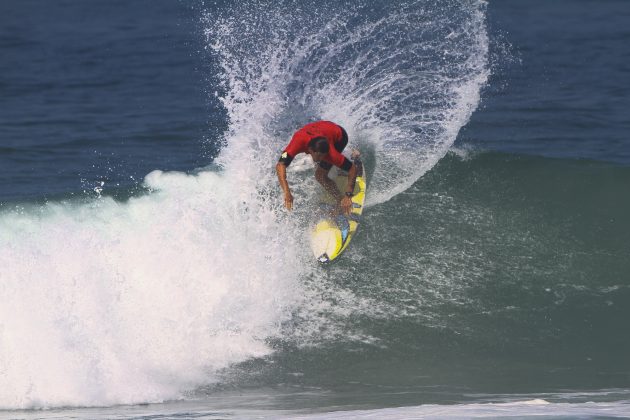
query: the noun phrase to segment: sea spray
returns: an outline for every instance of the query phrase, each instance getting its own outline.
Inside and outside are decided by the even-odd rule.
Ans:
[[[195,388],[213,382],[224,367],[272,353],[274,339],[313,344],[329,339],[370,340],[358,331],[349,331],[344,321],[354,313],[367,314],[380,311],[377,299],[360,298],[306,259],[307,200],[317,189],[312,177],[292,170],[290,181],[298,196],[297,211],[291,215],[284,212],[272,165],[293,131],[309,119],[328,118],[348,128],[352,146],[373,150],[369,201],[381,203],[407,187],[444,154],[478,102],[479,90],[487,77],[484,2],[445,2],[366,3],[319,6],[284,2],[272,7],[261,2],[234,5],[204,14],[210,57],[218,67],[222,85],[208,87],[221,98],[229,123],[222,149],[213,166],[190,174],[155,171],[144,178],[148,193],[117,202],[105,193],[94,199],[50,202],[44,206],[2,211],[0,221],[0,408],[19,408],[126,404],[182,398]]]
[[[270,159],[281,150],[293,131],[308,121],[321,118],[332,120],[344,126],[350,135],[350,146],[375,152],[374,164],[370,174],[368,203],[375,204],[386,201],[406,189],[444,156],[480,101],[480,90],[489,77],[488,42],[485,23],[485,2],[455,1],[444,2],[424,1],[402,2],[393,6],[388,2],[362,2],[307,5],[286,1],[277,3],[253,2],[206,14],[208,45],[223,71],[223,82],[228,94],[223,98],[230,120],[237,125],[251,121],[251,115],[262,116],[267,137],[248,140],[245,144]]]

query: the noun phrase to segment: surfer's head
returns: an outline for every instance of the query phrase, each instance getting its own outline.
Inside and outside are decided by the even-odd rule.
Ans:
[[[319,162],[329,151],[329,145],[327,139],[324,137],[315,137],[309,141],[308,146],[308,152],[311,156],[314,162]]]

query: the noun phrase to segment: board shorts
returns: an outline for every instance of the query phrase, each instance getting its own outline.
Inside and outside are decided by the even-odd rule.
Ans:
[[[348,137],[347,133],[343,127],[339,126],[340,129],[341,127],[342,134],[342,138],[339,142],[334,144],[334,148],[340,153],[344,150],[348,143]],[[319,164],[320,167],[326,170],[330,170],[332,166],[332,164],[328,162],[324,161],[320,161]]]

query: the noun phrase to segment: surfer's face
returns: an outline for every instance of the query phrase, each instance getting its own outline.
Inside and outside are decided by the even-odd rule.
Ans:
[[[312,150],[314,149],[309,149],[308,152],[308,154],[310,154],[314,162],[317,163],[321,161],[326,154],[324,153],[319,152]]]

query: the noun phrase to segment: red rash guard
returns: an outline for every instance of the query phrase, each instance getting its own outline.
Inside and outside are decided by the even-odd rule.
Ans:
[[[334,123],[327,121],[317,121],[306,125],[297,131],[293,136],[289,144],[284,150],[280,161],[283,162],[287,167],[297,154],[307,152],[309,141],[316,137],[325,137],[329,145],[329,152],[322,160],[336,166],[346,170],[351,166],[351,162],[335,149],[335,144],[342,141],[343,136],[341,127]]]

